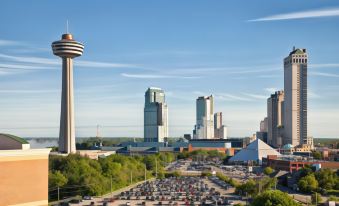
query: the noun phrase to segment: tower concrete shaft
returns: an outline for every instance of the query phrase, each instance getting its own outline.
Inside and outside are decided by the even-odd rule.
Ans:
[[[60,123],[59,140],[59,151],[65,153],[76,153],[75,142],[75,129],[74,112],[73,77],[73,59],[64,57],[62,59],[62,84],[61,107]]]
[[[73,75],[73,58],[77,57],[82,55],[84,46],[80,43],[73,40],[71,34],[63,34],[61,40],[52,43],[53,53],[58,56],[62,58],[62,84],[61,107],[60,123],[59,140],[59,152],[67,154],[76,152],[75,133],[74,108]]]

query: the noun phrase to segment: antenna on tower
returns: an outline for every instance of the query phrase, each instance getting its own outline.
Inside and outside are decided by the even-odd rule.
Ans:
[[[98,123],[97,125],[97,129],[96,134],[97,132],[96,137],[99,138],[99,129],[100,125]]]
[[[66,21],[66,34],[68,34],[69,30],[69,23],[67,19]]]

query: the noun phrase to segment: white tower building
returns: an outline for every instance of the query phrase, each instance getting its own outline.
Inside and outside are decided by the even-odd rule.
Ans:
[[[213,112],[214,108],[213,97],[212,95],[210,96],[203,96],[199,97],[196,101],[196,123],[195,127],[193,131],[193,139],[210,139],[214,138],[214,114]]]
[[[73,83],[73,58],[80,56],[83,54],[84,45],[74,40],[73,39],[71,34],[63,34],[61,40],[52,43],[53,54],[62,58],[62,84],[61,107],[60,129],[59,136],[59,152],[68,154],[76,152],[75,141],[75,136],[74,113],[74,106]]]

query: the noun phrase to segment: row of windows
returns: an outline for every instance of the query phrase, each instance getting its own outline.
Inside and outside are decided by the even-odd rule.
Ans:
[[[308,57],[305,55],[292,55],[295,57]]]
[[[307,59],[301,58],[292,58],[291,60],[291,58],[287,61],[285,61],[285,64],[287,64],[290,63],[288,64],[295,63],[307,63]]]
[[[307,59],[293,59],[293,63],[307,63]]]

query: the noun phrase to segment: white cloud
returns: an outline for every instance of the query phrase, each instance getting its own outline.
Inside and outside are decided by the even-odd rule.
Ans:
[[[0,58],[6,59],[15,62],[26,63],[37,64],[48,65],[52,66],[61,65],[61,60],[56,58],[51,59],[51,58],[34,57],[30,56],[17,56],[2,54],[0,52]],[[106,68],[139,68],[139,66],[130,64],[113,63],[107,62],[90,61],[82,60],[76,60],[78,61],[74,61],[74,64],[78,66],[85,67]]]
[[[78,60],[74,62],[75,65],[83,67],[87,67],[104,68],[139,68],[141,67],[136,65],[130,64],[116,63],[100,62],[92,61]]]
[[[321,98],[321,96],[317,94],[310,90],[309,89],[307,93],[309,98],[312,99],[317,99]]]
[[[222,100],[233,101],[237,100],[238,101],[244,101],[249,102],[247,101],[251,101],[253,100],[247,97],[240,96],[226,93],[222,93],[220,94],[216,94],[215,97]]]
[[[339,75],[337,74],[330,73],[320,72],[310,72],[309,74],[313,76],[316,76],[329,77],[339,78]]]
[[[46,68],[46,66],[42,66],[30,65],[14,64],[1,64],[0,62],[0,68],[5,69],[14,69],[29,70],[33,70],[50,69],[57,69],[56,67],[50,68],[52,67]]]
[[[19,45],[20,43],[16,41],[6,40],[0,39],[0,46],[8,46]]]
[[[0,93],[8,93],[12,94],[17,93],[21,94],[26,93],[24,94],[40,93],[52,93],[61,92],[58,90],[15,90],[12,89],[8,90],[0,90]]]
[[[242,94],[247,96],[250,97],[254,98],[255,99],[266,99],[269,97],[265,95],[252,94],[250,93],[242,93]]]
[[[309,67],[312,68],[339,68],[339,64],[337,63],[325,63],[323,64],[310,64]]]
[[[264,73],[273,71],[277,71],[282,70],[278,68],[266,69],[257,69],[253,68],[253,69],[244,70],[240,70],[229,72],[231,74],[241,74],[256,73]]]
[[[133,78],[146,79],[165,79],[169,78],[184,79],[195,79],[200,78],[202,77],[194,76],[181,76],[165,75],[149,74],[133,74],[125,73],[121,73],[121,76],[129,78]]]
[[[281,14],[274,15],[256,19],[248,20],[250,22],[269,21],[286,20],[296,19],[315,18],[326,17],[335,16],[339,16],[339,8],[329,8],[327,9],[323,9],[304,11],[296,12]]]
[[[0,58],[6,59],[9,60],[16,62],[32,63],[37,64],[54,65],[60,65],[61,63],[62,62],[57,60],[59,59],[53,59],[37,57],[25,56],[15,56],[3,54],[0,54]]]
[[[270,93],[271,94],[276,92],[277,90],[278,92],[278,89],[274,87],[270,87],[272,88],[266,88],[264,89],[265,91]]]

